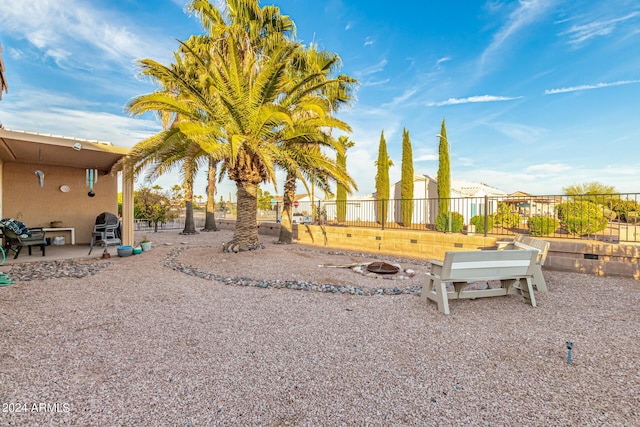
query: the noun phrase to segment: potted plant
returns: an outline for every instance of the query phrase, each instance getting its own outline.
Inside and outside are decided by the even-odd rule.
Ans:
[[[143,251],[149,251],[151,248],[151,242],[152,241],[148,240],[147,236],[143,236],[142,240],[140,241],[140,245]]]

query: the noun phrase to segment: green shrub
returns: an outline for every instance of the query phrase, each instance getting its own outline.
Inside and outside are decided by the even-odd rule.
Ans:
[[[567,230],[570,234],[581,235],[593,234],[604,230],[607,226],[608,221],[602,216],[598,218],[591,216],[593,217],[571,217],[567,218],[563,221]]]
[[[563,221],[568,218],[575,217],[584,217],[602,215],[603,208],[600,206],[588,201],[573,201],[571,202],[564,202],[557,205],[556,208],[560,221]]]
[[[451,216],[451,232],[461,232],[463,227],[464,219],[461,213],[455,212],[451,212],[449,213],[442,213],[437,216],[435,222],[436,230],[444,232],[449,231],[449,216]]]
[[[476,233],[485,233],[485,217],[484,215],[476,215],[470,219],[470,224],[475,226]],[[488,228],[486,232],[490,232],[493,228],[493,222],[494,224],[493,216],[489,215],[487,218]]]
[[[604,208],[589,201],[578,201],[576,202],[565,202],[560,204],[556,207],[558,216],[567,232],[571,234],[582,235],[597,233],[604,230],[607,226],[608,222],[603,213]]]
[[[518,226],[520,222],[520,215],[516,212],[512,212],[510,206],[502,202],[498,203],[497,211],[495,214],[495,224],[502,227],[509,228],[513,228]]]
[[[543,216],[531,216],[528,221],[528,225],[529,231],[532,236],[543,236],[553,234],[557,229],[559,225],[559,221],[555,218]]]
[[[603,214],[605,218],[609,221],[612,221],[616,219],[617,217],[617,216],[616,212],[612,210],[607,208],[603,208]]]
[[[625,213],[625,221],[631,223],[635,223],[639,222],[640,218],[640,213],[636,211],[630,211]]]
[[[640,203],[634,200],[627,200],[618,198],[607,201],[607,206],[616,213],[618,218],[622,221],[630,222],[634,222],[637,218],[636,212],[640,211]]]

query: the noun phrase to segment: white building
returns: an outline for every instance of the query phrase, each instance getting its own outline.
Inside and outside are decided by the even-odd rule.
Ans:
[[[486,212],[491,213],[496,211],[498,202],[497,198],[506,197],[508,193],[482,183],[452,179],[450,193],[450,211],[459,213],[463,215],[465,224],[469,223],[470,218],[476,215],[482,215]],[[438,200],[437,178],[425,175],[414,175],[414,197],[412,223],[433,224],[438,213]],[[389,205],[388,221],[402,222],[400,205],[401,183],[400,181],[391,186],[390,199],[394,201]]]

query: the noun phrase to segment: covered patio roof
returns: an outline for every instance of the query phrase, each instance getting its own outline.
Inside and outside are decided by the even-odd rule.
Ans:
[[[0,127],[0,164],[19,163],[40,165],[61,166],[76,169],[96,169],[105,174],[111,173],[113,165],[132,151],[128,148],[115,146],[109,143],[96,141],[5,129]],[[126,172],[122,177],[122,244],[129,245],[133,243],[133,180]],[[11,185],[11,177],[0,175],[0,196],[4,197],[3,188],[5,184]],[[0,201],[0,215],[3,215],[3,203]]]
[[[81,168],[87,168],[98,169],[104,172],[109,172],[115,163],[130,152],[129,148],[113,146],[109,143],[20,131],[11,130],[0,128],[0,159],[5,162],[33,163]]]

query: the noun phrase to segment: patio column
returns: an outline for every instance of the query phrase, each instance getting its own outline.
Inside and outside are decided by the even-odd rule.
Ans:
[[[122,239],[123,245],[134,245],[134,189],[133,174],[131,166],[127,165],[122,173]]]

